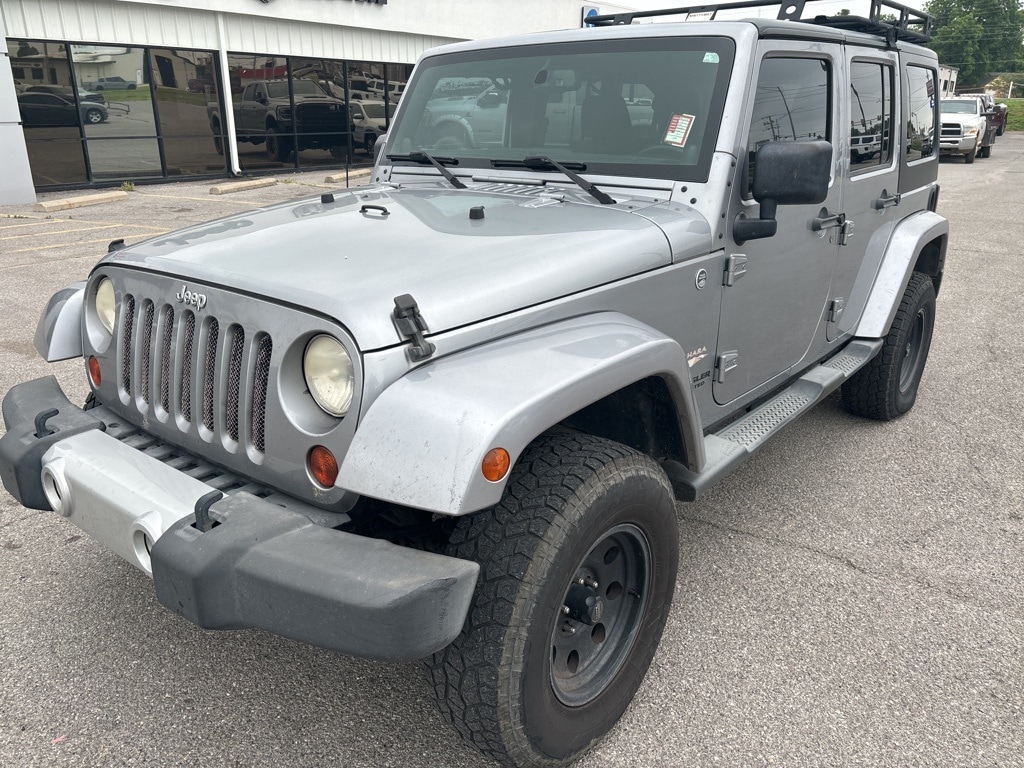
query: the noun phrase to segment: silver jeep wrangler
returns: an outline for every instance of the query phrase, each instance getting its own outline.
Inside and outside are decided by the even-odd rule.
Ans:
[[[897,4],[874,0],[871,15],[799,20],[805,2],[796,0],[778,18],[632,25],[650,12],[590,19],[595,28],[448,46],[422,56],[379,153],[373,186],[238,215],[130,246],[115,242],[86,280],[53,296],[38,327],[35,346],[48,361],[82,356],[92,393],[83,408],[69,402],[52,377],[20,384],[4,398],[0,469],[5,488],[27,507],[53,510],[152,577],[160,603],[203,628],[254,627],[349,654],[392,661],[425,658],[443,713],[469,742],[510,765],[564,765],[591,747],[615,724],[642,682],[668,617],[678,565],[677,502],[691,502],[833,390],[856,415],[890,421],[913,407],[929,350],[949,231],[937,204],[937,61],[925,47],[931,18]],[[445,99],[473,100],[470,109],[439,109]]]

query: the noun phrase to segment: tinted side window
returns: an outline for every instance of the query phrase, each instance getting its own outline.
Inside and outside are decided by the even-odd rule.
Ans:
[[[864,62],[853,62],[851,67],[850,100],[851,129],[850,133],[851,153],[851,172],[869,170],[889,163],[892,156],[892,115],[893,69],[888,65]]]
[[[932,156],[935,152],[935,113],[936,96],[934,71],[923,67],[907,66],[907,74],[909,85],[909,112],[906,116],[905,125],[907,141],[906,160],[911,161]]]
[[[754,159],[757,149],[768,142],[779,141],[808,141],[820,139],[831,140],[830,114],[831,68],[827,60],[813,58],[767,58],[761,63],[747,145],[749,169],[747,190],[749,195]]]

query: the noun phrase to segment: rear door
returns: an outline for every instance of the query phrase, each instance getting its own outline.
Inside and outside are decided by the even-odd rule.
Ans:
[[[899,103],[897,91],[898,58],[896,52],[868,49],[849,49],[847,53],[848,87],[842,96],[840,126],[849,133],[849,151],[839,164],[846,179],[842,202],[842,210],[847,222],[846,229],[838,238],[834,276],[827,311],[827,339],[832,342],[842,336],[845,329],[851,328],[862,307],[850,306],[855,283],[863,268],[867,266],[866,280],[873,278],[877,263],[865,264],[865,256],[882,254],[892,231],[900,201],[898,190],[899,174],[899,141],[894,114],[894,105]],[[849,311],[850,321],[842,322]]]

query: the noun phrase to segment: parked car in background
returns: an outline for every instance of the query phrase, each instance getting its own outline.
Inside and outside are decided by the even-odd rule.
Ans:
[[[107,121],[109,114],[105,105],[94,102],[83,102],[76,106],[73,100],[52,93],[36,92],[26,92],[18,95],[18,101],[23,125],[27,127],[56,126],[76,126],[81,123],[96,124]]]
[[[50,93],[61,97],[70,101],[74,101],[74,91],[70,86],[41,84],[43,85],[33,85],[25,87],[24,92],[35,93]],[[105,100],[104,96],[100,93],[79,89],[78,94],[80,101],[89,101],[104,104]]]
[[[368,154],[372,154],[377,139],[387,130],[385,106],[384,101],[376,101],[366,100],[352,102],[349,107],[354,146],[363,148]]]
[[[311,148],[328,149],[338,157],[345,151],[347,124],[345,102],[331,95],[321,84],[313,80],[297,78],[291,81],[291,95],[288,80],[255,81],[247,84],[240,98],[232,100],[237,141],[241,143],[266,144],[268,159],[279,162],[286,162],[292,152]],[[223,153],[223,122],[219,102],[211,102],[207,107],[216,150],[219,154]]]
[[[406,84],[403,82],[388,82],[387,85],[388,100],[397,105]],[[381,79],[370,79],[367,84],[367,88],[374,98],[383,100],[385,89],[385,81]]]
[[[991,113],[990,120],[996,127],[996,136],[1002,136],[1005,130],[1007,118],[1008,106],[1002,103],[996,103],[994,97],[988,94],[983,94],[979,97],[982,99],[983,106],[986,113]]]
[[[93,91],[114,90],[134,90],[138,87],[135,82],[126,80],[119,76],[112,76],[110,77],[101,77],[94,81],[86,81],[82,83],[82,88]]]
[[[963,155],[967,164],[973,163],[976,156],[985,158],[991,155],[991,145],[995,142],[996,126],[989,119],[984,109],[982,100],[976,96],[945,98],[940,102],[940,120],[941,124],[940,149],[941,154]]]

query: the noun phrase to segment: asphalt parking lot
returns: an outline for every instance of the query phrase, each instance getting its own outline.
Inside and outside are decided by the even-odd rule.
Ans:
[[[1024,462],[1020,436],[1024,401],[1024,343],[1019,332],[1024,300],[1020,245],[1024,240],[1024,133],[1001,136],[989,159],[941,161],[939,211],[950,219],[951,238],[931,354],[915,409],[893,424],[853,419],[831,397],[697,503],[679,506],[682,545],[676,597],[662,645],[637,699],[607,740],[579,764],[585,768],[672,766],[1007,766],[1024,764]],[[25,510],[3,493],[0,510],[0,766],[223,766],[481,768],[492,764],[461,744],[441,719],[418,665],[387,665],[352,659],[258,632],[204,633],[160,607],[149,579],[52,514]],[[139,187],[121,202],[45,215],[24,206],[0,208],[0,269],[2,288],[0,392],[25,379],[55,372],[71,397],[87,392],[80,360],[49,366],[38,360],[31,342],[39,314],[52,292],[83,277],[111,239],[136,240],[243,209],[339,188],[320,171],[287,176],[275,187],[222,196],[208,194],[209,182]]]

